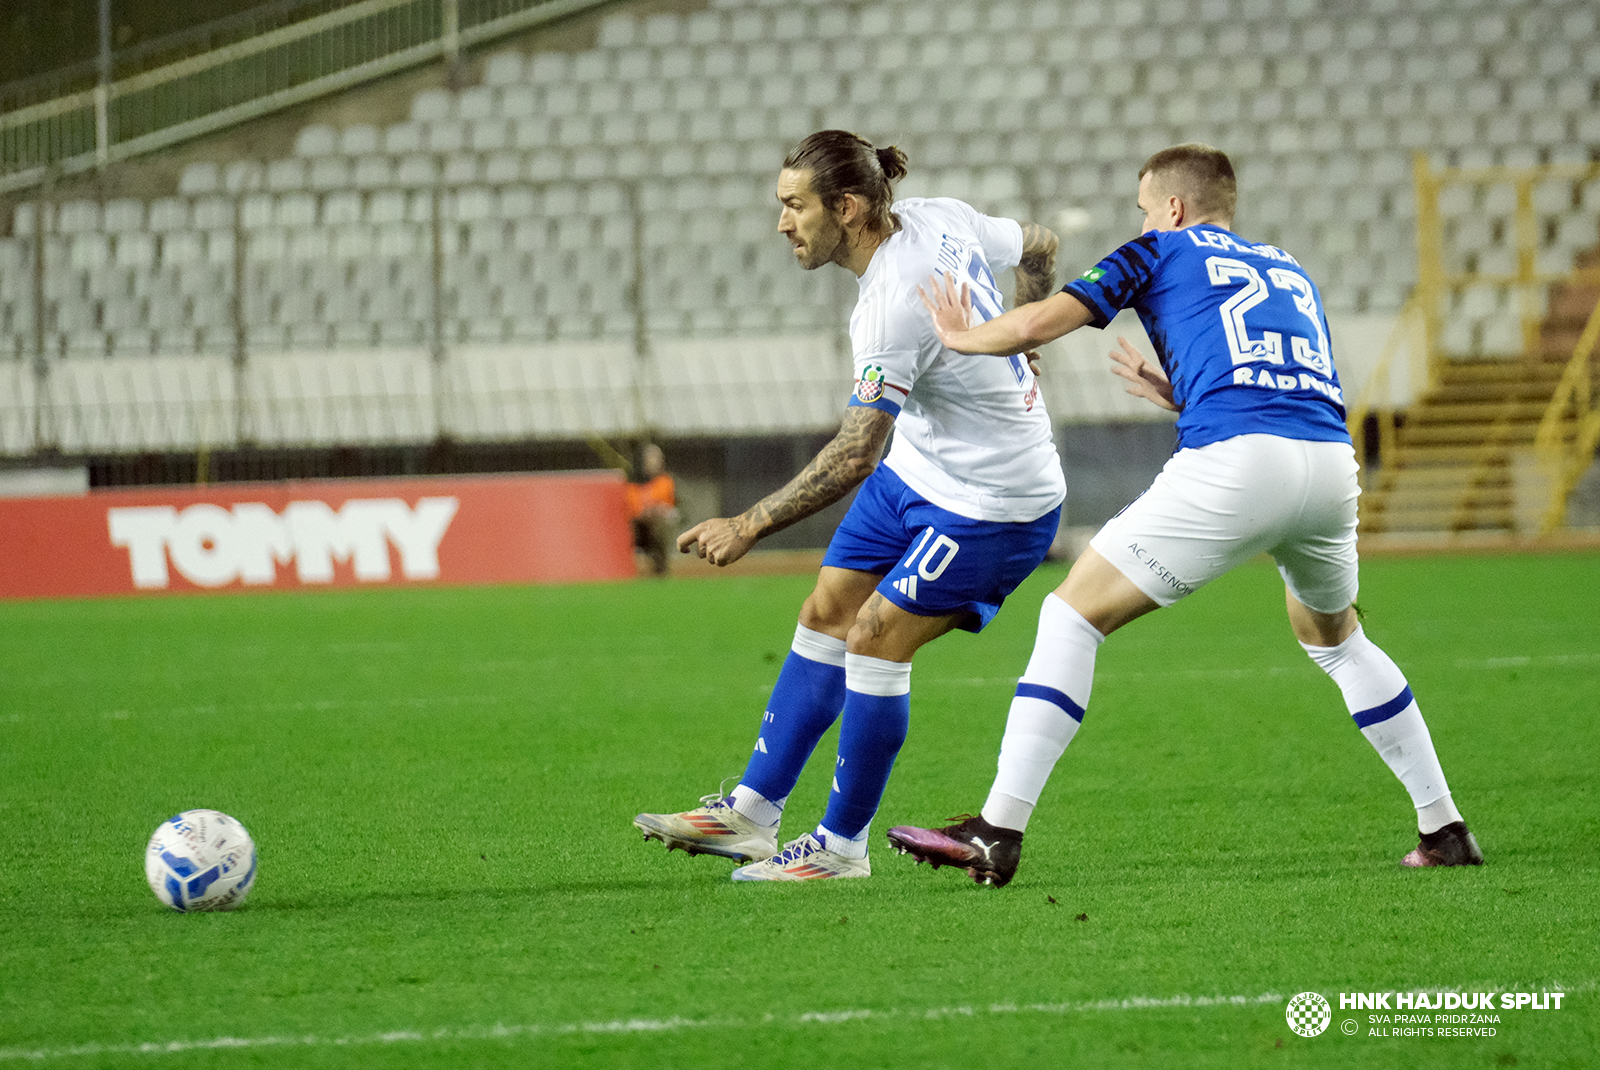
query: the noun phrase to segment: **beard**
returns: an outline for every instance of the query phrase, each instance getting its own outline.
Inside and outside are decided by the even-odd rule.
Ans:
[[[796,247],[795,252],[800,266],[805,270],[813,270],[827,263],[833,262],[846,239],[844,227],[829,219],[811,236],[803,241],[803,245]]]

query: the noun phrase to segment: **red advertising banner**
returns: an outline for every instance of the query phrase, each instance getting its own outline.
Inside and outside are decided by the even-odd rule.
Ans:
[[[412,583],[465,584],[585,581],[633,576],[635,569],[623,479],[614,472],[583,472],[570,474],[353,480],[244,484],[97,492],[75,497],[0,499],[0,598],[17,598],[260,588],[290,589]]]

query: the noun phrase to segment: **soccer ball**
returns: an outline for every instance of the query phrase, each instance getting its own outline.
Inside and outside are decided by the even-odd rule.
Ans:
[[[226,814],[207,808],[182,812],[162,823],[151,837],[146,854],[146,876],[151,889],[160,901],[178,912],[232,910],[242,904],[251,889],[257,872],[257,853],[252,839],[242,824]]]

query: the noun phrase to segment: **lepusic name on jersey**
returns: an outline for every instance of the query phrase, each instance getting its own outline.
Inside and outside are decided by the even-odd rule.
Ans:
[[[1195,246],[1202,248],[1212,248],[1255,255],[1281,262],[1299,266],[1297,261],[1290,254],[1273,246],[1240,241],[1232,235],[1222,231],[1194,229],[1190,228],[1183,231]]]
[[[398,551],[401,575],[410,581],[439,578],[438,546],[460,506],[457,497],[423,497],[413,509],[400,499],[352,499],[336,511],[323,501],[291,501],[280,515],[263,503],[238,503],[229,509],[213,504],[194,504],[180,511],[172,506],[114,508],[107,511],[111,545],[128,549],[133,582],[140,589],[161,589],[169,587],[168,557],[183,578],[200,587],[216,587],[239,581],[247,585],[271,585],[277,581],[277,565],[294,563],[300,583],[333,583],[335,561],[349,561],[357,581],[379,582],[391,579],[390,544]]]

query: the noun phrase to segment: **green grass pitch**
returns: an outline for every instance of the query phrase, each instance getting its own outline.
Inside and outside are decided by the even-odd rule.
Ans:
[[[0,1067],[975,1067],[1569,1067],[1600,1066],[1600,727],[1600,557],[1556,555],[1368,561],[1362,596],[1368,631],[1408,671],[1460,803],[1489,857],[1482,869],[1407,872],[1397,862],[1415,842],[1408,798],[1348,720],[1336,690],[1293,643],[1272,567],[1257,562],[1107,642],[1086,723],[1049,785],[1010,888],[981,889],[956,872],[921,869],[881,845],[888,824],[933,822],[982,804],[1013,684],[1030,651],[1039,601],[1063,572],[1041,569],[983,636],[952,635],[923,651],[913,679],[912,728],[874,829],[872,880],[733,886],[727,861],[668,853],[630,828],[635,811],[685,808],[741,769],[809,577],[759,577],[567,587],[268,594],[0,604]],[[261,850],[260,880],[236,914],[180,916],[160,908],[143,883],[142,846],[161,819],[193,806],[226,810],[249,826]],[[1366,1013],[1338,1010],[1339,991],[1478,989],[1567,992],[1560,1011],[1501,1011],[1494,1037],[1371,1037]],[[787,834],[819,819],[835,737],[830,733],[790,802]],[[1287,997],[1308,989],[1334,1000],[1333,1028],[1309,1040],[1286,1028]]]

